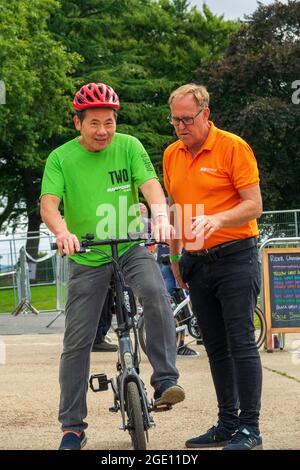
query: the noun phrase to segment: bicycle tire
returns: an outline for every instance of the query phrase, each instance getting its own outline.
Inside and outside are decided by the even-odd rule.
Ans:
[[[266,335],[266,329],[267,331],[266,323],[264,315],[262,311],[259,307],[256,306],[254,312],[253,321],[255,329],[255,335],[257,347],[258,349],[262,346],[265,341]]]
[[[143,352],[147,355],[146,342],[146,333],[144,317],[142,316],[141,316],[138,322],[137,328],[138,334],[139,343],[141,348]],[[176,348],[180,347],[181,344],[184,339],[184,332],[177,332],[176,335]]]
[[[137,327],[138,337],[140,346],[143,352],[147,355],[146,344],[146,339],[145,326],[144,317],[143,316],[139,318],[139,319]]]
[[[187,325],[189,334],[194,338],[199,341],[202,341],[203,339],[201,330],[198,325],[197,319],[194,314],[193,315],[188,321]]]
[[[129,433],[131,437],[132,445],[134,450],[146,450],[146,444],[143,413],[139,391],[136,382],[130,382],[127,384],[126,401],[126,409],[128,418],[128,422],[127,426]]]
[[[178,324],[181,325],[185,324],[187,327],[188,332],[192,337],[198,341],[203,341],[202,337],[202,333],[198,325],[197,319],[195,315],[192,310],[192,306],[185,305],[174,315],[176,316],[174,317],[178,319]],[[185,300],[189,299],[189,296],[182,299],[180,297],[179,301]],[[176,307],[175,311],[177,310],[179,303]],[[190,299],[189,302],[190,304]]]
[[[263,313],[261,309],[256,305],[254,312],[253,320],[255,328],[255,335],[257,347],[258,349],[262,346],[265,341],[266,337],[266,330],[267,330],[265,318]],[[197,323],[197,319],[194,315],[188,324],[188,328],[189,334],[193,337],[198,340],[202,340],[202,334],[200,329]]]

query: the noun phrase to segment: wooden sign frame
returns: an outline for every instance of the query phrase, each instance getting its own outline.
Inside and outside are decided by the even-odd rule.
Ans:
[[[272,327],[271,303],[270,292],[270,283],[269,260],[269,254],[281,254],[296,253],[300,255],[300,248],[265,248],[263,251],[263,256],[262,260],[263,266],[263,284],[264,306],[264,312],[266,321],[267,329],[267,335],[266,339],[267,345],[267,350],[271,352],[273,349],[272,334],[277,333],[296,333],[300,332],[300,327]],[[300,263],[299,268],[300,270]]]

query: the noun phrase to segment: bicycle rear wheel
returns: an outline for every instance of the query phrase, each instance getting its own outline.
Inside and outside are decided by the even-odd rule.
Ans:
[[[147,356],[146,345],[146,338],[145,323],[143,315],[141,318],[140,316],[138,323],[137,328],[139,343],[143,351]]]
[[[253,320],[255,329],[255,335],[257,347],[259,349],[263,344],[265,340],[266,336],[266,323],[264,315],[260,308],[256,306],[255,310],[254,311],[254,316]]]
[[[143,408],[142,410],[141,400],[138,388],[136,382],[128,382],[127,387],[126,408],[128,419],[128,430],[131,437],[132,445],[135,450],[146,450],[146,443],[144,427]]]

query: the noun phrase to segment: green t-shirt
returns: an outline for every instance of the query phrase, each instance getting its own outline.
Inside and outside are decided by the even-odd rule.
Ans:
[[[64,216],[69,231],[77,236],[79,240],[87,233],[93,233],[96,239],[106,239],[111,237],[126,238],[128,233],[135,232],[141,230],[141,223],[138,201],[138,187],[150,179],[157,177],[149,156],[141,143],[132,136],[116,133],[111,143],[103,150],[95,153],[87,151],[79,142],[77,137],[54,150],[49,156],[46,163],[42,184],[41,195],[50,194],[63,198],[64,206]],[[76,262],[83,265],[96,266],[110,262],[105,254],[91,253],[77,254],[71,257]],[[119,245],[119,256],[129,249],[132,243]],[[112,253],[109,246],[97,247],[109,255]]]

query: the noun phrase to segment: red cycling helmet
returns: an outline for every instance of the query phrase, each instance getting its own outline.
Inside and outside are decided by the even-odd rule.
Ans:
[[[109,86],[102,83],[90,83],[83,86],[75,95],[73,102],[73,108],[77,110],[82,110],[93,107],[110,107],[116,109],[120,109],[120,104],[119,99],[117,95],[113,89]]]

